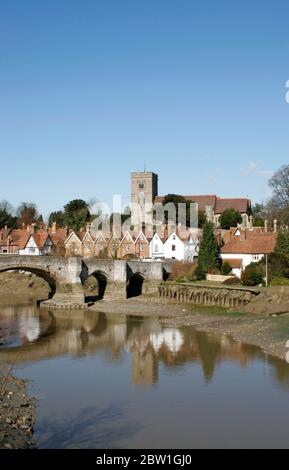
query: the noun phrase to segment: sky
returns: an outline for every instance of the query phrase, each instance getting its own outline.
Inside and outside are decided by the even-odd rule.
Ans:
[[[159,194],[216,194],[226,197],[249,197],[255,202],[266,201],[270,196],[268,180],[275,170],[289,161],[289,105],[286,101],[286,83],[289,78],[289,0],[209,0],[51,0],[46,2],[35,0],[0,0],[0,199],[6,199],[15,206],[23,201],[35,202],[46,217],[51,210],[60,210],[70,199],[81,198],[88,200],[94,198],[111,203],[113,194],[121,194],[125,205],[130,201],[130,172],[147,170],[159,173]]]

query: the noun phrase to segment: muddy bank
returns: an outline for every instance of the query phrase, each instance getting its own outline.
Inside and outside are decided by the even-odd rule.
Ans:
[[[22,295],[26,297],[31,297],[39,299],[44,299],[49,297],[50,288],[46,281],[32,273],[21,273],[17,271],[12,271],[10,272],[6,272],[0,273],[0,295]]]
[[[227,311],[220,308],[196,306],[169,302],[158,298],[145,299],[139,298],[116,303],[100,302],[94,305],[91,309],[106,313],[116,313],[128,315],[143,316],[157,316],[161,317],[161,321],[164,325],[177,327],[186,326],[190,326],[200,331],[230,335],[234,340],[260,347],[266,354],[285,359],[288,348],[286,350],[286,343],[289,339],[289,314],[286,314],[274,317],[268,315],[247,313],[232,311]]]
[[[27,381],[14,377],[11,373],[9,366],[1,364],[0,369],[0,449],[22,449],[36,447],[32,437],[35,423],[35,409],[36,403],[34,399],[30,398],[27,394]]]

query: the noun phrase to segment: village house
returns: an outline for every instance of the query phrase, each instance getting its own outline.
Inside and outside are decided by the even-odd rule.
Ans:
[[[135,256],[141,259],[146,259],[150,257],[150,243],[146,236],[145,236],[143,232],[140,232],[135,241]]]
[[[57,254],[61,245],[60,240],[62,240],[62,245],[64,244],[63,237],[63,233],[61,236],[55,232],[54,234],[50,234],[44,225],[37,231],[35,224],[33,224],[26,227],[24,226],[20,229],[11,229],[5,228],[0,231],[0,254],[7,254],[32,255],[39,256]]]
[[[158,259],[164,258],[164,243],[163,241],[157,233],[155,233],[150,243],[150,258],[155,259],[157,258]]]
[[[83,257],[83,247],[82,240],[84,236],[84,232],[79,232],[77,233],[73,231],[71,231],[64,243],[65,249],[65,256],[68,257]]]
[[[258,262],[262,260],[264,256],[274,252],[277,236],[277,232],[266,232],[262,230],[253,230],[238,228],[229,230],[228,237],[224,245],[221,249],[221,257],[223,262],[227,262],[231,265],[233,274],[240,278],[243,271],[249,264]]]
[[[184,241],[180,239],[176,232],[173,232],[167,239],[164,243],[164,258],[167,259],[182,261],[184,260],[185,243]]]
[[[118,249],[118,258],[121,259],[125,259],[136,256],[135,251],[135,242],[130,233],[126,232],[124,236],[120,242]]]

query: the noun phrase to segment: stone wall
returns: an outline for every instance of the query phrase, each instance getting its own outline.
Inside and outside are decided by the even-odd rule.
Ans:
[[[180,302],[186,303],[197,304],[212,306],[218,306],[226,308],[234,308],[239,309],[247,304],[261,292],[249,289],[237,288],[232,288],[204,286],[193,285],[172,283],[162,283],[159,287],[159,296]]]

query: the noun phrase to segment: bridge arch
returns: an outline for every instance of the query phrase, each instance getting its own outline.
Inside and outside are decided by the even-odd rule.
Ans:
[[[109,280],[109,276],[102,270],[98,269],[90,273],[84,283],[84,289],[86,290],[86,294],[85,298],[86,302],[92,302],[104,299],[107,287]]]
[[[128,279],[127,286],[127,297],[128,299],[134,297],[136,297],[142,295],[143,286],[145,279],[144,274],[140,272],[135,272],[130,275]]]
[[[50,288],[50,292],[48,298],[51,299],[55,294],[58,288],[58,283],[56,277],[49,272],[48,270],[37,267],[30,266],[25,264],[19,263],[19,265],[15,264],[11,265],[0,265],[0,273],[10,271],[32,273],[46,281]]]

